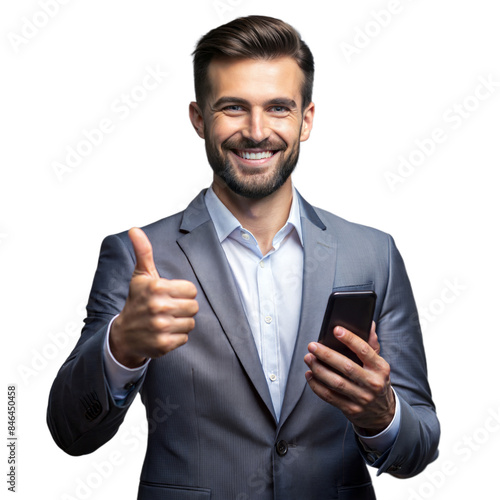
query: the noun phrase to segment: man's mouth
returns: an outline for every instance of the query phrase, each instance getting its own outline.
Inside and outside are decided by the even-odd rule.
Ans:
[[[239,156],[244,159],[251,160],[257,160],[266,159],[271,157],[278,151],[268,150],[264,151],[240,150],[233,150],[233,152]]]

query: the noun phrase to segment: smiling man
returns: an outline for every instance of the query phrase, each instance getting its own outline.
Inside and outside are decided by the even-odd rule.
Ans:
[[[205,140],[207,159],[214,172],[212,187],[204,191],[182,212],[145,227],[105,238],[88,305],[88,316],[79,342],[57,376],[49,400],[48,423],[56,443],[69,454],[80,455],[92,452],[113,437],[139,391],[151,425],[140,485],[138,499],[199,499],[360,500],[376,498],[366,464],[402,478],[420,473],[437,455],[439,427],[427,380],[425,356],[412,293],[404,265],[390,235],[348,222],[308,204],[292,186],[291,175],[298,161],[300,144],[311,135],[315,109],[312,99],[314,66],[312,54],[295,29],[282,21],[270,17],[254,16],[237,19],[208,33],[198,42],[194,55],[196,101],[189,105],[190,120],[199,136]],[[378,298],[371,332],[367,343],[346,329],[335,329],[335,336],[359,357],[361,365],[317,342],[328,297],[333,290],[374,290]]]

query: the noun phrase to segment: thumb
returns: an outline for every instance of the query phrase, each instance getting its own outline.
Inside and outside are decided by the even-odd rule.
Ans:
[[[372,321],[371,329],[369,337],[368,343],[377,354],[381,353],[380,352],[380,346],[376,332],[376,325],[374,321]]]
[[[141,229],[134,227],[129,230],[128,234],[133,246],[136,259],[136,264],[133,276],[140,275],[148,275],[153,278],[160,278],[154,262],[152,246],[147,236]]]

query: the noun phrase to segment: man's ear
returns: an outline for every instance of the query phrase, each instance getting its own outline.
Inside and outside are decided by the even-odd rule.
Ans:
[[[197,102],[192,101],[189,106],[189,114],[191,122],[197,133],[201,138],[205,139],[204,132],[204,122],[202,112]]]
[[[312,129],[313,122],[315,110],[315,106],[312,101],[305,109],[303,113],[301,132],[300,139],[301,142],[305,141],[308,139]]]

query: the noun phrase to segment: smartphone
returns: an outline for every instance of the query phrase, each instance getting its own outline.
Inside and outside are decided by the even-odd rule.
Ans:
[[[374,291],[350,291],[348,292],[334,292],[330,295],[324,317],[318,341],[328,347],[340,353],[362,366],[362,363],[353,351],[334,336],[333,332],[334,326],[341,326],[362,338],[363,340],[368,341],[375,308],[376,299],[376,295]]]

